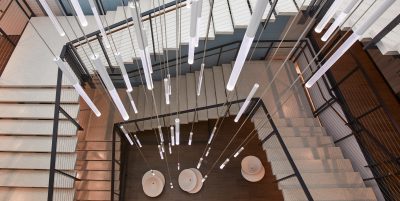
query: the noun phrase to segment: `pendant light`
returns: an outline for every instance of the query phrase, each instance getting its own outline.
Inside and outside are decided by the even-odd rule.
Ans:
[[[242,147],[234,154],[234,158],[236,158],[244,149],[244,147]]]
[[[210,152],[211,148],[210,146],[207,150],[206,154],[205,152],[205,157],[209,157],[208,156]]]
[[[132,92],[126,91],[130,102],[133,110],[134,110],[134,113],[137,114],[138,112],[138,111],[132,96],[131,93]]]
[[[142,145],[139,139],[135,133],[134,136],[134,137],[137,143],[140,148],[142,147]]]
[[[55,60],[54,61],[58,66],[63,73],[72,84],[75,89],[85,102],[91,109],[97,117],[101,116],[101,114],[97,107],[95,105],[84,90],[83,89],[79,82],[79,80],[76,76],[72,71],[71,67],[66,63],[63,62],[60,58],[61,57],[57,57],[53,59]]]
[[[214,127],[210,136],[209,141],[208,139],[208,144],[212,144],[211,143],[214,137],[214,135],[216,131],[217,127]]]
[[[334,16],[336,11],[340,6],[342,4],[343,0],[335,0],[328,10],[325,14],[324,16],[316,27],[314,32],[321,33],[322,31],[329,22],[333,17]]]
[[[357,0],[349,0],[349,1],[346,7],[343,9],[329,28],[321,38],[322,41],[327,41],[335,30],[342,25],[342,24],[346,19],[348,15],[352,9],[356,4],[359,1]]]
[[[381,5],[374,11],[369,15],[365,21],[355,29],[353,33],[336,51],[324,64],[321,68],[318,69],[306,83],[305,86],[308,88],[312,87],[318,79],[322,77],[334,64],[354,43],[358,41],[358,40],[373,23],[396,1],[394,0],[383,0]]]
[[[105,31],[101,20],[99,15],[95,4],[93,0],[88,0],[92,11],[97,25],[100,31],[100,33],[102,36],[103,43],[104,43],[106,48],[110,48],[111,47]]]
[[[123,61],[122,56],[120,53],[121,52],[116,52],[115,55],[115,57],[119,67],[120,67],[121,73],[124,81],[127,88],[128,93],[129,92],[132,92],[133,90],[129,77],[126,70],[125,65]]]
[[[98,55],[96,54],[95,54],[91,56],[91,60],[92,60],[96,69],[104,83],[105,86],[118,109],[122,117],[125,121],[129,119],[129,116],[124,106],[110,77],[105,67],[102,63]]]
[[[39,0],[40,3],[47,14],[49,18],[53,24],[55,28],[59,34],[61,36],[65,36],[65,33],[59,22],[50,8],[46,1],[47,0]]]
[[[198,4],[197,0],[194,0],[190,9],[191,9],[190,14],[191,12],[190,21],[190,32],[189,30],[190,35],[188,51],[188,64],[193,64],[194,60],[194,53],[196,42],[197,28],[198,28],[197,24],[198,20],[198,16],[197,12],[198,10],[197,6]]]
[[[73,7],[79,20],[80,24],[84,27],[85,27],[89,24],[88,23],[84,14],[78,0],[70,0]]]
[[[240,109],[237,115],[234,120],[234,122],[238,122],[242,115],[246,110],[251,100],[259,87],[259,84],[256,83],[251,90],[246,99],[244,103]]]
[[[164,78],[164,85],[165,97],[166,105],[169,105],[170,104],[169,95],[170,97],[169,92],[169,88],[168,79],[166,78]]]
[[[164,143],[164,136],[163,135],[161,126],[158,126],[159,135],[161,143]]]
[[[192,143],[193,132],[190,132],[189,137],[188,145],[190,146]]]
[[[195,47],[198,47],[199,43],[199,35],[201,22],[202,16],[202,10],[203,0],[198,0],[197,5],[197,29],[196,34]]]
[[[196,167],[198,169],[200,169],[203,159],[202,156],[199,160],[199,161]]]
[[[133,142],[130,136],[129,135],[129,134],[125,128],[121,125],[120,124],[120,128],[121,130],[124,134],[131,146],[132,144],[133,146]]]
[[[169,145],[169,154],[172,154],[172,147],[170,142]]]
[[[223,163],[223,164],[220,165],[222,166],[218,167],[222,170],[230,160],[228,157]]]
[[[176,118],[175,121],[175,133],[176,145],[180,145],[180,122],[179,118]]]
[[[268,0],[258,0],[255,7],[245,34],[240,47],[237,57],[235,62],[229,79],[226,87],[228,91],[233,91],[245,62],[247,56],[253,42],[256,33],[263,15],[268,4]]]
[[[202,62],[200,71],[199,76],[198,83],[197,92],[197,96],[200,96],[202,84],[203,77],[204,71],[204,62],[203,64]]]
[[[163,153],[160,145],[158,145],[159,154],[162,161],[164,158]]]
[[[175,146],[175,137],[174,128],[172,125],[170,128],[171,145],[174,146]]]

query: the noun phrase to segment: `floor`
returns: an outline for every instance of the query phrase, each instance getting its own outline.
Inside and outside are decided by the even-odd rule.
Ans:
[[[257,137],[253,138],[245,150],[241,153],[237,159],[231,160],[223,170],[218,169],[223,160],[224,161],[227,156],[233,153],[235,149],[249,133],[254,127],[251,122],[246,123],[244,127],[213,169],[200,192],[196,194],[188,194],[180,189],[177,182],[178,175],[177,166],[178,156],[181,165],[181,169],[191,168],[195,167],[205,147],[210,131],[216,120],[211,120],[208,122],[200,122],[195,124],[193,143],[190,147],[187,144],[190,125],[185,125],[181,127],[182,142],[179,149],[175,146],[172,155],[168,155],[168,164],[170,171],[174,188],[171,190],[168,184],[169,180],[165,162],[160,159],[155,142],[153,131],[149,131],[138,133],[138,137],[140,138],[143,145],[142,151],[144,156],[149,163],[150,167],[146,166],[137,149],[133,148],[129,150],[125,195],[125,200],[139,200],[143,201],[148,200],[205,200],[210,201],[233,200],[247,200],[251,201],[272,200],[283,200],[282,193],[274,182],[275,178],[272,174],[270,165],[267,161],[266,156]],[[234,134],[240,124],[233,123],[233,118],[226,118],[219,133],[214,139],[214,143],[209,156],[204,160],[200,169],[203,175],[210,169],[224,147]],[[159,170],[163,173],[166,179],[166,185],[162,194],[156,198],[150,198],[145,195],[142,190],[141,181],[142,176],[149,168]],[[259,183],[250,183],[243,179],[240,172],[240,165],[241,159],[248,155],[254,155],[260,158],[266,170],[266,175]],[[163,133],[167,133],[166,129]]]

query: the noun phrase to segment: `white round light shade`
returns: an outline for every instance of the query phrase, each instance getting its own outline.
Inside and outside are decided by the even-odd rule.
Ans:
[[[244,158],[241,163],[241,172],[243,177],[247,180],[251,182],[255,182],[259,181],[264,177],[265,173],[265,169],[262,164],[259,158],[258,158],[254,156],[248,156]]]
[[[201,173],[198,169],[194,168],[189,168],[194,172],[195,172],[197,180],[197,183],[195,188],[191,191],[189,193],[193,194],[198,193],[201,189],[203,184],[202,179],[203,178]]]
[[[165,179],[162,173],[156,170],[153,170],[154,176],[151,171],[151,170],[147,172],[146,172],[142,178],[142,184],[143,190],[146,195],[150,197],[155,197],[159,196],[162,192],[165,185]]]
[[[178,182],[181,189],[185,191],[189,192],[195,189],[197,184],[197,178],[196,174],[193,170],[189,169],[183,169],[179,175]]]

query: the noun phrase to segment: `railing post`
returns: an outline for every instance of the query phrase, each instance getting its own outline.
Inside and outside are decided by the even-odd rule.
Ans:
[[[156,51],[154,37],[152,22],[152,20],[151,13],[147,16],[149,17],[150,27],[152,41],[153,51],[153,55],[154,61],[158,61],[156,59]]]
[[[59,123],[59,115],[60,104],[61,94],[62,76],[62,72],[59,68],[58,70],[57,81],[56,94],[55,101],[54,116],[53,129],[52,138],[51,153],[50,164],[49,173],[48,192],[48,196],[47,201],[53,201],[54,179],[56,162],[57,146],[58,129]]]

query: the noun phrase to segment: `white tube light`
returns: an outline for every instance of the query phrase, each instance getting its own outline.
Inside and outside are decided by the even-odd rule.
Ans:
[[[251,47],[253,41],[263,15],[268,4],[268,0],[258,0],[255,6],[255,8],[250,20],[250,21],[243,39],[236,59],[229,79],[226,87],[228,91],[233,91],[234,89],[242,69],[249,51]]]
[[[72,5],[76,13],[81,25],[84,27],[85,27],[89,24],[88,23],[84,14],[78,0],[71,0]]]
[[[93,0],[89,0],[89,3],[95,19],[97,25],[99,29],[102,36],[102,39],[104,43],[106,48],[110,48],[111,47],[108,39],[106,34],[101,20],[97,10],[96,7],[96,6]]]
[[[343,1],[344,0],[335,0],[331,6],[325,14],[324,16],[316,27],[314,32],[321,33],[322,31],[329,22],[333,17],[337,9],[338,8],[339,8]]]
[[[175,137],[174,128],[172,125],[170,128],[171,140],[172,147],[173,146],[175,146]]]
[[[188,54],[188,64],[192,65],[194,62],[194,57],[195,47],[196,41],[196,37],[190,37],[189,41]]]
[[[60,36],[65,36],[65,33],[59,22],[55,16],[51,9],[47,3],[46,0],[39,0],[40,3],[50,19]]]
[[[55,57],[53,60],[58,66],[63,73],[67,78],[73,85],[73,86],[77,92],[82,98],[85,102],[91,109],[97,117],[101,116],[101,114],[97,107],[96,106],[87,94],[83,89],[79,82],[79,80],[76,76],[72,71],[71,67],[67,64],[69,63],[65,63],[59,58],[61,57]]]
[[[198,169],[200,169],[203,159],[202,156],[199,160],[199,161],[196,167]]]
[[[212,144],[211,143],[214,137],[214,135],[216,131],[216,127],[214,127],[212,132],[208,141],[208,144]]]
[[[204,69],[204,62],[203,64],[202,62],[201,67],[198,80],[197,95],[197,96],[201,96],[200,95],[203,79]]]
[[[124,134],[130,144],[133,145],[133,142],[126,129],[121,125],[120,124],[120,128]]]
[[[127,88],[128,93],[129,92],[132,92],[133,90],[128,74],[126,70],[125,65],[123,61],[122,56],[119,51],[115,53],[116,60],[120,68],[123,79]]]
[[[237,115],[234,120],[234,122],[238,122],[241,117],[246,110],[251,100],[259,87],[259,84],[256,83],[251,90],[246,99],[244,103],[240,109]]]
[[[164,137],[162,131],[161,126],[158,126],[159,136],[162,144],[164,141]]]
[[[210,152],[211,148],[210,146],[207,150],[206,155],[205,153],[205,157],[209,157],[208,156]]]
[[[163,143],[161,143],[161,149],[164,154],[165,152],[165,148]]]
[[[180,145],[180,122],[179,118],[176,118],[175,121],[175,131],[176,145]]]
[[[169,145],[169,154],[172,154],[172,147],[170,142]]]
[[[158,148],[161,160],[165,159],[164,158],[163,153],[161,149],[161,147],[162,146],[158,145]]]
[[[336,51],[312,77],[306,82],[305,86],[308,88],[312,87],[318,79],[324,75],[326,71],[328,71],[339,58],[358,40],[373,23],[396,1],[394,0],[384,0],[384,2],[371,14],[369,16],[354,32]]]
[[[169,95],[169,90],[168,79],[166,78],[164,78],[164,85],[165,97],[166,105],[169,105],[170,104]]]
[[[180,163],[177,163],[177,169],[180,170]]]
[[[104,83],[110,95],[118,109],[122,117],[125,121],[129,119],[129,116],[117,92],[105,67],[102,63],[98,55],[96,54],[95,54],[91,56],[91,60],[92,60],[96,69]]]
[[[133,110],[134,110],[134,113],[137,114],[138,112],[138,111],[132,96],[131,93],[131,92],[126,91],[130,102]]]
[[[167,74],[168,82],[169,95],[172,95],[171,79],[171,78],[170,74]]]
[[[199,39],[200,27],[202,19],[202,10],[203,0],[198,0],[197,7],[197,29],[196,34],[195,47],[198,47],[199,43]]]
[[[148,90],[152,90],[153,88],[153,86],[152,77],[147,64],[147,60],[145,55],[145,51],[139,49],[139,53],[142,63],[143,70],[147,88]]]
[[[198,26],[197,25],[198,20],[198,16],[197,12],[198,12],[197,4],[198,6],[197,1],[193,1],[192,4],[190,14],[191,12],[190,21],[190,29],[189,33],[190,39],[189,38],[188,56],[188,64],[193,64],[194,60],[194,53],[196,41],[197,30]]]
[[[193,144],[192,143],[193,132],[190,132],[188,144],[189,145]]]
[[[140,148],[142,147],[142,145],[136,134],[134,134],[134,137],[137,143]]]
[[[208,176],[206,175],[202,178],[201,182],[204,183]]]
[[[321,38],[322,41],[327,41],[336,29],[337,28],[341,26],[345,20],[352,9],[356,4],[359,1],[357,0],[351,0],[347,6],[345,8],[338,16],[329,28]]]
[[[223,164],[220,165],[222,166],[218,167],[222,170],[230,160],[228,157],[223,163]]]
[[[234,158],[236,158],[244,149],[244,147],[242,147],[234,154]]]

